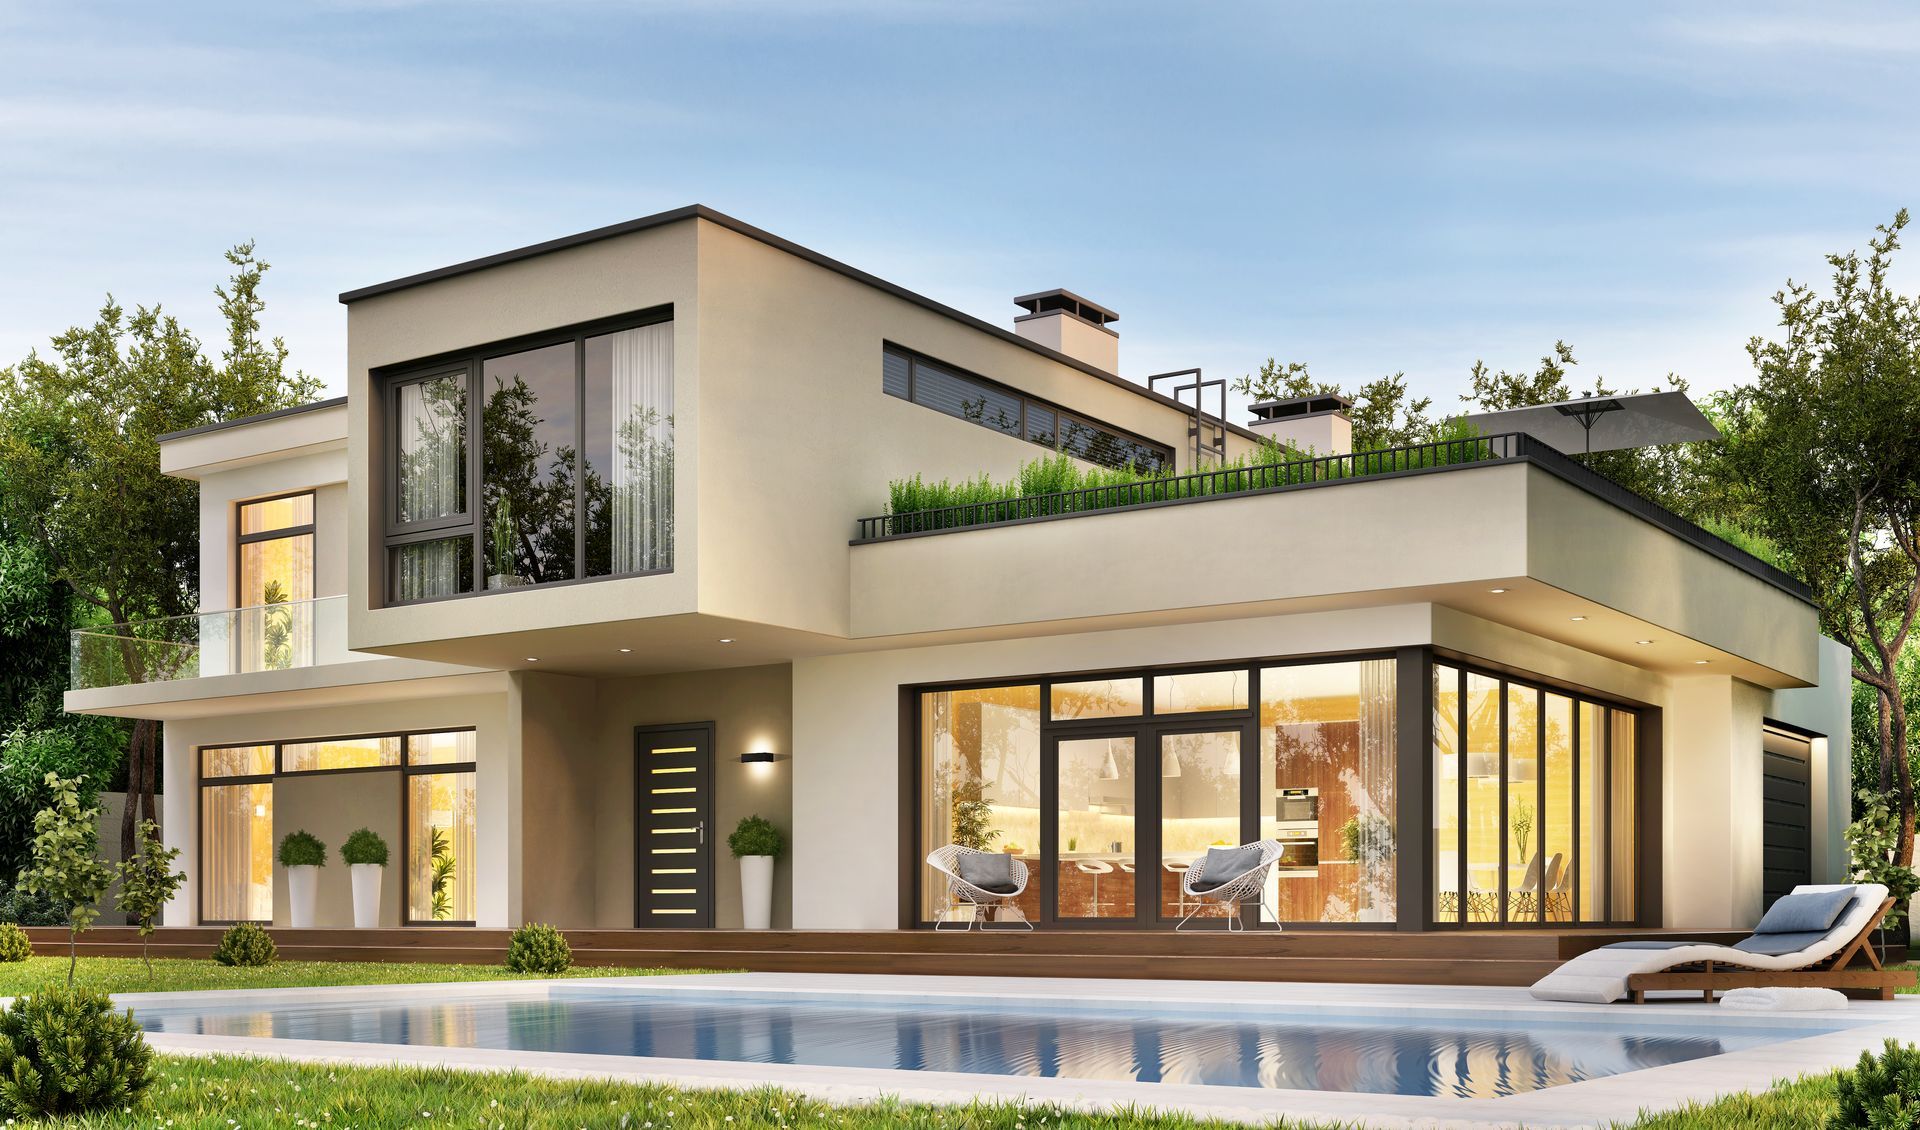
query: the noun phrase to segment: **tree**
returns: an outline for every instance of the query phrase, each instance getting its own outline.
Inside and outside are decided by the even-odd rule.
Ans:
[[[123,862],[120,869],[121,886],[119,905],[137,926],[142,940],[142,956],[150,981],[152,972],[148,946],[157,919],[185,881],[185,873],[172,870],[173,861],[181,854],[180,850],[166,847],[155,822],[148,820],[139,825],[137,852]]]
[[[1774,298],[1780,312],[1780,340],[1752,339],[1748,348],[1758,379],[1728,399],[1727,439],[1715,457],[1724,490],[1718,501],[1775,544],[1813,590],[1823,631],[1850,648],[1853,677],[1873,689],[1878,790],[1894,802],[1898,822],[1892,859],[1901,866],[1912,864],[1915,816],[1907,699],[1901,684],[1901,661],[1920,610],[1920,297],[1899,296],[1888,283],[1888,272],[1909,214],[1902,209],[1890,224],[1880,226],[1864,260],[1856,251],[1826,257],[1833,278],[1828,294],[1791,281]]]
[[[69,920],[70,962],[67,983],[72,988],[77,964],[77,938],[99,915],[98,903],[114,876],[114,867],[97,856],[98,803],[83,803],[80,794],[81,781],[49,773],[45,781],[55,801],[36,815],[31,866],[21,872],[18,883],[26,891],[70,903]]]
[[[47,573],[113,625],[181,615],[196,610],[198,585],[198,517],[196,484],[161,474],[156,439],[164,433],[223,419],[287,407],[316,397],[321,385],[303,374],[286,375],[282,340],[260,340],[261,280],[267,268],[247,242],[226,253],[235,273],[216,293],[228,330],[227,346],[218,363],[207,359],[193,336],[158,307],[136,307],[131,315],[109,295],[92,325],[72,328],[52,339],[52,357],[35,352],[0,374],[0,526],[34,542],[45,557]],[[121,827],[122,857],[133,855],[135,821],[157,816],[154,797],[159,746],[156,722],[135,722],[126,749],[129,799]],[[132,638],[117,643],[126,678],[143,680],[151,657]]]
[[[1349,414],[1353,427],[1353,450],[1377,450],[1428,442],[1434,430],[1434,422],[1426,415],[1432,403],[1430,398],[1411,398],[1403,372],[1381,377],[1350,393],[1335,384],[1313,379],[1305,362],[1280,363],[1269,357],[1258,374],[1244,375],[1233,383],[1233,389],[1258,401],[1294,399],[1322,395],[1342,395],[1353,402]]]

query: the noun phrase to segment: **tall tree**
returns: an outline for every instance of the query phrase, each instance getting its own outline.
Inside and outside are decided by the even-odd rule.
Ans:
[[[0,521],[38,544],[50,575],[115,625],[180,615],[196,610],[198,587],[198,513],[195,484],[160,474],[157,445],[159,435],[209,422],[287,407],[318,395],[321,383],[301,373],[285,374],[286,347],[281,339],[261,340],[261,280],[267,268],[247,242],[226,253],[234,274],[215,291],[229,335],[219,363],[205,357],[197,340],[161,307],[136,307],[131,315],[109,295],[92,325],[74,327],[52,339],[52,357],[34,353],[0,373]],[[157,724],[142,720],[133,727],[127,754],[128,792],[121,834],[123,857],[132,856],[137,821],[157,818],[154,800],[158,747]],[[120,657],[129,678],[144,678],[147,656],[128,639]]]
[[[1915,811],[1907,700],[1901,684],[1902,658],[1920,612],[1920,297],[1895,293],[1887,276],[1909,213],[1902,209],[1890,224],[1879,226],[1864,259],[1856,252],[1827,256],[1832,285],[1826,294],[1790,281],[1774,298],[1780,312],[1780,339],[1753,338],[1748,348],[1758,379],[1727,398],[1727,440],[1716,455],[1718,477],[1726,486],[1717,500],[1780,548],[1815,593],[1823,631],[1850,648],[1854,678],[1872,688],[1879,790],[1896,806],[1899,823],[1894,859],[1903,866],[1913,863]]]

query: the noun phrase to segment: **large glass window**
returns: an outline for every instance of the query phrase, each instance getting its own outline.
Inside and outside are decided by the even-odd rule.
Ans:
[[[1031,868],[1029,887],[1019,903],[1030,920],[1038,920],[1041,892],[1047,888],[1046,877],[1039,872],[1041,793],[1040,686],[1025,685],[923,693],[921,697],[921,835],[927,852],[949,844],[1012,854]],[[921,917],[934,921],[944,908],[945,888],[940,876],[928,869],[923,872]]]
[[[283,744],[281,754],[281,772],[292,773],[398,766],[401,762],[402,737],[397,736],[349,738]]]
[[[286,669],[311,663],[313,643],[312,601],[314,594],[314,494],[309,492],[240,504],[237,540],[238,579],[237,670],[244,672]]]
[[[1260,719],[1261,837],[1280,839],[1289,852],[1269,880],[1270,902],[1283,922],[1392,922],[1396,916],[1395,832],[1397,742],[1395,660],[1379,659],[1262,668],[1260,672]]]
[[[202,782],[200,793],[200,917],[206,922],[271,921],[273,912],[273,818],[271,777],[274,753],[272,745],[202,747],[199,758]]]
[[[1142,678],[1102,679],[1056,683],[1051,688],[1049,718],[1055,720],[1132,717],[1143,713],[1144,684]]]
[[[1242,740],[1239,729],[1221,731],[1160,734],[1160,866],[1154,870],[1161,919],[1178,919],[1191,909],[1178,881],[1187,867],[1213,847],[1231,847],[1241,843]]]
[[[471,923],[476,919],[475,884],[475,771],[415,772],[407,775],[407,918],[414,923]]]
[[[1131,736],[1064,739],[1057,743],[1058,804],[1056,813],[1058,902],[1055,914],[1062,919],[1132,919],[1136,916],[1137,802],[1136,740]]]
[[[1173,465],[1172,452],[1165,446],[1034,399],[994,382],[922,356],[889,346],[883,350],[882,380],[883,392],[1039,445],[1108,467],[1150,471],[1166,470]]]
[[[1435,922],[1482,923],[1633,922],[1637,916],[1637,893],[1632,878],[1638,856],[1635,713],[1524,682],[1436,663],[1431,787],[1434,812]],[[1457,819],[1465,793],[1465,819]]]
[[[449,371],[397,378],[392,385],[389,452],[394,469],[388,524],[389,594],[392,601],[430,600],[472,591],[671,570],[673,566],[674,464],[673,323],[657,321],[610,332],[561,334],[542,344],[508,353],[478,351]],[[468,431],[477,427],[478,458],[470,457]]]

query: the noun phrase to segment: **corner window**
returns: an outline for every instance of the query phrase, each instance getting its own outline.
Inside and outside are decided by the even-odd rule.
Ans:
[[[476,350],[463,359],[389,378],[387,455],[393,487],[387,503],[388,600],[406,602],[593,578],[670,571],[673,566],[673,322],[656,318],[629,319],[627,324],[565,332],[518,346]]]

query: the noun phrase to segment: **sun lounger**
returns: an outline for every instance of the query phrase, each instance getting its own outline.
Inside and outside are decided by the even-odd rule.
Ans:
[[[1776,903],[1753,934],[1731,946],[1689,940],[1652,940],[1615,943],[1576,956],[1534,984],[1530,991],[1536,999],[1608,1004],[1630,996],[1634,1003],[1645,1003],[1647,993],[1670,990],[1698,991],[1710,1001],[1715,993],[1743,987],[1816,987],[1837,989],[1852,995],[1891,999],[1896,988],[1915,985],[1913,971],[1884,969],[1869,940],[1893,902],[1884,885],[1802,885]],[[1798,899],[1803,895],[1823,896],[1815,899]]]

